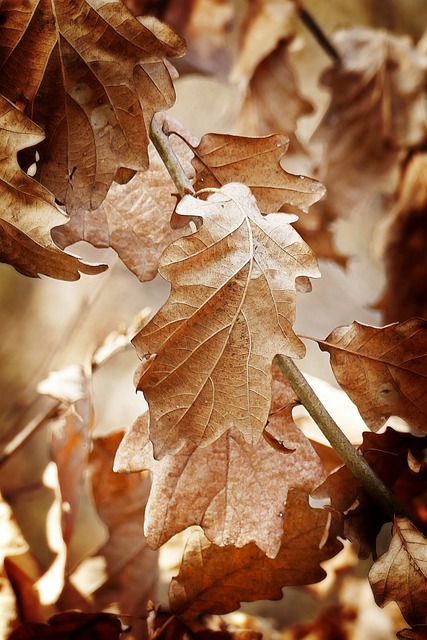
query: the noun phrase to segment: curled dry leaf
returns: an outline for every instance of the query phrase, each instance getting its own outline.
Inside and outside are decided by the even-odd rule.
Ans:
[[[167,303],[133,341],[140,357],[148,358],[137,374],[137,389],[143,391],[150,407],[150,432],[156,459],[178,452],[187,441],[205,447],[231,428],[236,428],[251,445],[258,442],[267,420],[271,398],[271,362],[277,352],[301,358],[305,348],[292,329],[295,316],[295,279],[299,276],[319,276],[315,256],[288,223],[296,218],[285,214],[262,216],[250,191],[244,184],[228,184],[208,197],[207,202],[187,195],[178,205],[178,213],[203,219],[203,226],[197,233],[176,241],[165,250],[160,261],[159,271],[173,286]]]
[[[193,149],[195,156],[193,163],[196,169],[195,190],[209,187],[219,188],[226,183],[235,181],[244,183],[249,187],[256,198],[260,211],[265,214],[279,211],[283,205],[291,205],[305,211],[325,194],[325,188],[319,182],[304,176],[297,176],[287,173],[280,165],[280,161],[286,152],[290,141],[286,135],[276,134],[261,138],[253,138],[211,133],[204,136],[198,146]]]
[[[427,317],[427,227],[425,222],[427,209],[427,152],[413,154],[405,169],[399,189],[398,200],[384,222],[382,247],[386,271],[386,286],[380,305],[385,322],[402,321],[412,317]]]
[[[292,421],[292,403],[272,417],[267,427],[269,436],[277,446],[273,448],[268,439],[261,438],[256,446],[249,445],[237,432],[230,430],[209,446],[201,448],[189,442],[178,454],[163,457],[159,462],[153,458],[151,443],[149,439],[147,413],[140,417],[126,435],[116,455],[115,470],[124,472],[150,469],[153,475],[153,483],[147,507],[144,527],[148,542],[154,548],[159,547],[177,533],[192,525],[200,525],[209,540],[219,546],[230,545],[241,547],[252,541],[270,557],[275,557],[279,551],[283,528],[283,516],[289,487],[296,487],[308,493],[324,480],[324,472],[319,459],[309,442]]]
[[[382,607],[392,600],[396,602],[408,623],[412,625],[425,625],[427,620],[427,601],[425,596],[427,592],[427,540],[417,528],[405,517],[396,517],[393,529],[393,536],[388,551],[375,562],[369,573],[369,579],[377,604]]]
[[[326,575],[319,563],[337,554],[343,546],[336,540],[330,544],[324,544],[329,532],[329,516],[326,511],[309,507],[306,496],[299,491],[293,490],[289,494],[285,513],[283,535],[280,549],[276,558],[270,559],[255,545],[251,543],[240,549],[233,546],[221,547],[210,544],[200,532],[193,533],[185,548],[183,559],[179,574],[170,584],[169,597],[171,610],[186,620],[202,613],[224,614],[237,609],[242,601],[252,601],[264,599],[279,600],[282,596],[282,586],[308,584],[319,581]]]
[[[401,323],[380,328],[363,325],[355,322],[351,325],[337,328],[323,341],[317,340],[321,349],[330,353],[332,370],[339,383],[357,406],[368,427],[375,431],[382,427],[390,416],[397,416],[405,420],[412,426],[427,433],[427,395],[425,391],[425,382],[427,374],[427,320],[416,318]]]
[[[85,613],[74,611],[67,611],[53,616],[49,619],[48,624],[33,622],[28,622],[20,626],[9,636],[9,640],[38,640],[41,638],[50,638],[53,640],[72,640],[78,638],[81,640],[119,640],[121,634],[123,630],[121,621],[115,615],[108,613]]]
[[[113,458],[123,434],[119,432],[103,438],[94,439],[90,459],[92,490],[98,514],[108,528],[109,534],[108,540],[97,552],[96,557],[104,559],[104,570],[102,579],[98,580],[91,592],[91,599],[98,611],[115,605],[115,611],[128,614],[137,614],[146,609],[148,599],[153,597],[158,574],[158,554],[150,549],[143,534],[144,515],[150,487],[148,475],[136,474],[124,476],[113,473]]]
[[[407,37],[393,35],[385,31],[359,27],[355,27],[335,33],[333,41],[340,54],[340,60],[324,73],[322,81],[332,92],[330,105],[315,134],[313,140],[324,145],[323,171],[319,177],[327,186],[328,190],[324,205],[330,217],[348,216],[356,212],[364,214],[380,193],[393,194],[399,181],[400,164],[409,148],[422,144],[426,137],[426,122],[425,87],[427,68],[427,57],[412,47]]]
[[[65,0],[33,0],[17,8],[15,1],[8,0],[2,4],[0,63],[0,92],[24,110],[45,131],[46,139],[38,144],[37,178],[71,211],[79,207],[94,208],[99,206],[120,167],[139,170],[148,168],[148,127],[154,112],[173,105],[174,91],[164,57],[184,54],[184,42],[170,28],[154,19],[147,18],[144,23],[137,20],[119,0],[108,2],[91,2],[84,0],[70,3]],[[27,167],[34,162],[34,155],[27,154]],[[23,64],[24,60],[32,60],[32,64]]]
[[[83,239],[97,247],[112,247],[118,254],[123,263],[143,282],[155,277],[158,267],[158,259],[164,249],[177,238],[189,233],[188,225],[175,231],[171,228],[170,221],[176,200],[171,196],[176,192],[176,188],[154,147],[149,145],[150,168],[146,171],[137,173],[126,185],[113,184],[101,206],[94,211],[80,210],[73,215],[70,222],[54,231],[52,235],[59,246],[64,247]],[[171,136],[170,143],[186,173],[190,175],[194,171],[191,163],[192,153],[186,144],[175,136]]]
[[[69,545],[73,534],[75,522],[79,509],[84,479],[86,474],[90,445],[90,433],[93,426],[94,415],[91,388],[91,378],[88,372],[80,365],[73,365],[59,372],[52,372],[49,377],[38,385],[38,392],[55,398],[62,403],[63,413],[52,421],[51,457],[57,466],[58,479],[63,508],[61,514],[62,533],[65,544]]]
[[[102,265],[87,265],[76,258],[59,250],[52,240],[50,233],[53,227],[63,224],[69,219],[56,207],[53,196],[41,185],[31,178],[20,169],[16,157],[18,151],[42,141],[44,137],[42,130],[32,122],[7,100],[0,95],[0,196],[2,200],[2,210],[0,218],[0,261],[10,264],[22,274],[33,277],[42,274],[65,280],[77,280],[80,276],[79,272],[93,274],[104,271],[106,267]]]

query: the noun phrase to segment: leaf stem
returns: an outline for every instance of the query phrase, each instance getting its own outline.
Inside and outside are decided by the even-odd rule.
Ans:
[[[150,132],[150,138],[161,158],[178,191],[181,196],[188,194],[194,194],[194,189],[191,183],[183,169],[178,159],[169,142],[168,137],[154,116],[151,121]]]
[[[395,513],[404,514],[403,508],[389,489],[376,474],[366,461],[362,454],[354,447],[327,411],[292,359],[279,353],[275,360],[281,371],[288,380],[302,403],[330,443],[349,469],[361,483],[364,488],[381,507],[387,516],[392,520]]]
[[[311,33],[328,56],[335,62],[339,62],[341,59],[340,55],[337,50],[330,41],[323,30],[321,28],[310,13],[304,8],[299,0],[296,0],[296,6],[297,14],[303,23]]]

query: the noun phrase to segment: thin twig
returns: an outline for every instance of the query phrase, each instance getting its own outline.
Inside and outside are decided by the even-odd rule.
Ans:
[[[303,23],[311,33],[322,48],[331,59],[335,62],[339,62],[341,58],[337,50],[330,41],[324,32],[312,16],[302,5],[298,0],[296,6],[297,14]]]
[[[283,355],[277,355],[275,360],[281,371],[288,380],[302,403],[337,453],[366,490],[382,508],[386,515],[392,520],[394,514],[404,514],[403,508],[389,489],[376,474],[366,461],[362,454],[354,447],[327,411],[292,359]]]
[[[150,130],[150,137],[165,166],[171,177],[180,195],[194,194],[194,189],[189,179],[183,169],[178,159],[169,142],[168,136],[164,132],[155,117],[152,118]]]

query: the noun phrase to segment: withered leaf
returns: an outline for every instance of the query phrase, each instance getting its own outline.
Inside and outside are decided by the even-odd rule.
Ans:
[[[405,629],[397,633],[397,637],[401,640],[426,640],[427,636],[427,623],[422,625],[414,625],[412,629]]]
[[[178,240],[168,247],[161,257],[159,271],[172,285],[171,296],[152,321],[132,340],[140,357],[151,357],[138,372],[137,389],[143,391],[150,407],[150,432],[156,459],[177,452],[189,441],[205,447],[231,428],[237,429],[248,443],[256,444],[267,421],[271,398],[271,362],[276,352],[298,357],[304,355],[304,347],[292,330],[295,314],[295,279],[299,276],[317,277],[318,271],[314,255],[288,223],[294,221],[294,216],[278,215],[262,216],[250,191],[244,184],[228,184],[210,196],[207,202],[187,195],[178,205],[178,212],[203,219],[203,226],[197,233]]]
[[[32,122],[6,99],[0,96],[0,196],[2,200],[2,210],[0,218],[0,261],[10,264],[22,274],[33,277],[42,274],[65,280],[77,280],[80,276],[79,272],[91,274],[103,272],[106,267],[102,265],[87,265],[71,255],[64,253],[54,243],[50,234],[52,228],[65,223],[69,218],[56,207],[53,196],[42,186],[22,171],[17,162],[17,152],[44,139],[43,131]]]
[[[164,249],[174,240],[190,232],[188,225],[175,231],[170,227],[170,220],[176,200],[170,195],[176,192],[176,188],[153,146],[149,146],[150,167],[146,172],[139,172],[125,185],[113,184],[101,206],[94,211],[80,210],[73,215],[69,223],[53,231],[53,237],[59,246],[65,247],[82,239],[97,247],[112,247],[118,254],[123,263],[143,282],[155,277],[158,266],[158,259]],[[191,162],[192,153],[179,137],[172,136],[169,141],[173,149],[178,153],[181,164],[189,175],[194,171]]]
[[[392,600],[397,603],[403,615],[409,624],[425,624],[427,617],[427,601],[425,595],[427,591],[427,540],[417,528],[405,517],[396,517],[393,529],[393,537],[388,551],[375,562],[369,573],[369,579],[377,604],[382,607]]]
[[[426,116],[424,94],[427,70],[427,58],[412,46],[407,37],[393,35],[384,30],[376,30],[364,27],[353,27],[334,33],[333,41],[340,55],[340,60],[324,72],[322,80],[332,93],[330,105],[314,135],[313,141],[323,143],[324,155],[320,177],[329,188],[324,203],[331,218],[369,211],[380,193],[390,194],[394,192],[398,183],[401,162],[408,148],[422,144],[426,135]]]
[[[103,578],[91,593],[91,598],[97,610],[105,609],[114,603],[115,611],[130,614],[137,614],[146,608],[148,600],[153,597],[158,574],[158,560],[157,553],[150,549],[143,534],[144,515],[150,488],[149,477],[141,474],[121,475],[113,473],[113,458],[124,433],[120,432],[101,438],[94,439],[90,459],[92,487],[96,508],[101,519],[108,527],[109,537],[106,543],[98,551],[96,556],[104,559],[105,567]]]
[[[287,173],[279,164],[288,147],[290,141],[286,135],[276,134],[261,138],[253,138],[211,133],[203,136],[198,146],[193,149],[195,156],[193,162],[196,172],[194,187],[198,190],[208,187],[220,187],[226,183],[235,181],[244,183],[249,186],[257,201],[260,211],[265,214],[279,211],[284,204],[293,205],[304,211],[308,211],[309,206],[318,201],[325,194],[325,188],[318,181],[302,176],[297,176]]]
[[[67,611],[55,615],[50,618],[47,624],[32,622],[26,622],[19,627],[9,636],[9,640],[26,640],[44,638],[49,638],[52,640],[119,640],[122,630],[122,626],[121,622],[115,615],[108,613],[85,613],[74,611]]]
[[[95,208],[100,205],[120,167],[139,170],[148,168],[148,127],[154,112],[170,107],[174,100],[174,90],[165,62],[165,56],[183,55],[184,43],[170,28],[154,19],[146,19],[145,24],[137,20],[119,0],[95,3],[96,9],[86,0],[70,3],[65,0],[32,0],[17,9],[15,1],[2,2],[2,14],[0,60],[0,91],[44,129],[47,138],[38,145],[37,178],[71,211],[80,207]],[[28,165],[33,162],[34,155],[23,160]]]
[[[245,442],[239,433],[231,430],[207,447],[201,448],[189,442],[178,454],[163,457],[161,461],[154,460],[148,432],[147,413],[140,417],[126,435],[116,455],[115,471],[136,471],[150,469],[154,477],[145,517],[145,534],[150,545],[156,549],[178,532],[192,525],[200,525],[209,540],[219,546],[230,545],[241,547],[252,541],[270,557],[275,557],[279,551],[283,528],[283,517],[289,487],[296,487],[308,493],[323,480],[324,472],[319,459],[308,441],[292,421],[291,406],[272,417],[267,430],[281,446],[275,449],[262,437],[255,447]]]
[[[61,514],[62,533],[65,544],[69,545],[74,529],[75,522],[79,509],[84,479],[86,474],[90,445],[90,432],[93,426],[94,419],[90,375],[82,365],[73,365],[63,370],[52,373],[38,385],[38,392],[54,397],[62,402],[62,413],[51,422],[52,435],[51,444],[51,456],[57,467],[59,487],[63,506]]]
[[[171,610],[185,619],[190,619],[200,613],[210,613],[223,614],[237,609],[241,601],[252,601],[262,599],[279,600],[282,596],[282,586],[308,584],[321,580],[326,575],[319,563],[337,554],[342,547],[341,543],[336,540],[331,544],[322,544],[328,532],[329,516],[326,511],[310,508],[307,502],[306,496],[297,490],[289,493],[284,519],[284,528],[280,551],[275,559],[270,559],[255,545],[251,543],[240,549],[233,546],[218,547],[209,543],[199,531],[192,534],[186,546],[179,574],[170,584],[169,597]]]
[[[330,353],[332,370],[339,383],[357,406],[368,427],[376,432],[390,416],[398,416],[423,432],[427,432],[427,400],[426,387],[427,365],[427,320],[416,318],[401,323],[380,328],[363,325],[355,322],[351,325],[337,328],[323,341],[317,340],[321,349]]]

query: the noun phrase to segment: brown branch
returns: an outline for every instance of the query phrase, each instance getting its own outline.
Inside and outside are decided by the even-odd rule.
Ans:
[[[340,55],[332,43],[310,13],[304,8],[299,0],[296,0],[296,10],[299,17],[303,23],[311,33],[328,56],[335,62],[339,62],[341,59]]]

